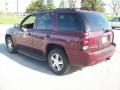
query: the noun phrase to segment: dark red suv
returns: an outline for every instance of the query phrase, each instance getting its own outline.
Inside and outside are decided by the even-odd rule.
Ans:
[[[91,65],[96,64],[96,63],[110,58],[115,50],[115,45],[113,42],[114,34],[112,30],[111,31],[111,27],[106,20],[100,13],[91,11],[87,11],[78,9],[57,9],[53,11],[47,11],[36,13],[31,14],[26,17],[25,18],[19,25],[15,26],[7,31],[5,38],[7,47],[9,52],[11,53],[15,53],[16,51],[29,56],[36,59],[45,61],[46,60],[47,60],[50,68],[54,73],[58,74],[62,74],[66,73],[69,69],[71,65]]]

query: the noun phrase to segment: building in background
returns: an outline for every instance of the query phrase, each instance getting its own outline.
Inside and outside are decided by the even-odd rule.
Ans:
[[[31,1],[32,0],[0,0],[0,13],[3,14],[19,14],[17,15],[22,14],[25,12],[26,8],[29,4]]]

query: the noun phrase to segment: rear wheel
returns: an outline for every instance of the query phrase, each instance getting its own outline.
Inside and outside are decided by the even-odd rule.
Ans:
[[[67,57],[65,53],[62,49],[58,48],[54,48],[56,49],[51,50],[48,56],[48,64],[50,68],[55,74],[59,74],[59,75],[68,73],[70,69],[70,65],[69,65]]]
[[[112,29],[115,29],[115,27],[112,27]]]
[[[14,48],[14,44],[11,37],[7,37],[6,42],[7,48],[10,53],[15,53],[16,51],[15,46]]]
[[[111,55],[110,57],[106,58],[105,62],[106,60],[106,62],[110,60],[111,59]]]

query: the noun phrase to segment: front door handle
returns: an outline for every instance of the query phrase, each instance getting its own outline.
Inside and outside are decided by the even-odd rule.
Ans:
[[[25,35],[32,35],[30,34],[32,33],[29,32],[25,33]]]

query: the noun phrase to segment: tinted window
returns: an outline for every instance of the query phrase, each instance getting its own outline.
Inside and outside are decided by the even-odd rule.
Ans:
[[[118,18],[115,18],[110,21],[114,22],[118,22]]]
[[[81,13],[81,15],[82,15],[85,22],[88,27],[88,31],[99,31],[104,29],[111,30],[111,26],[110,25],[106,19],[102,14],[93,12],[88,12],[90,13],[87,12],[85,13]]]
[[[78,15],[73,13],[60,13],[57,15],[58,23],[58,30],[63,31],[81,31],[82,30],[82,26],[79,19]]]
[[[120,23],[120,18],[118,20]]]
[[[52,20],[51,15],[47,14],[43,16],[37,18],[36,28],[38,29],[45,30],[52,30]]]

